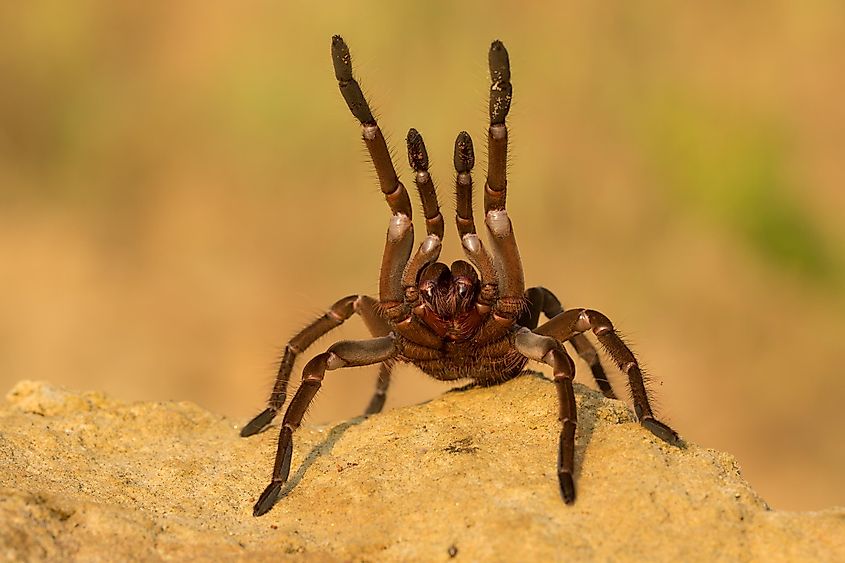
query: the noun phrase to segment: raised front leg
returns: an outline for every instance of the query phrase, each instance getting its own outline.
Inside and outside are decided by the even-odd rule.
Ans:
[[[515,317],[521,307],[524,290],[524,277],[520,258],[511,222],[506,211],[508,130],[505,121],[510,107],[512,96],[511,76],[508,53],[501,41],[495,41],[491,46],[489,54],[489,63],[491,82],[489,111],[490,117],[490,126],[488,132],[488,172],[484,197],[485,221],[488,230],[495,263],[498,273],[499,292],[500,302],[495,306],[501,314]]]
[[[348,47],[340,36],[333,36],[331,51],[335,74],[341,93],[351,112],[361,124],[363,139],[374,165],[381,189],[393,214],[388,231],[382,262],[379,287],[379,300],[387,315],[393,318],[405,315],[403,303],[402,275],[411,253],[413,242],[412,209],[409,196],[403,184],[399,181],[383,134],[374,117],[358,83],[353,76],[351,57]]]
[[[376,310],[376,302],[368,296],[353,295],[344,298],[333,304],[328,311],[303,329],[289,341],[285,348],[284,354],[278,370],[275,383],[268,400],[268,407],[243,427],[240,433],[241,437],[248,437],[261,431],[272,422],[286,401],[287,390],[293,366],[297,356],[313,344],[316,340],[342,324],[355,312],[360,315],[373,336],[385,336],[389,334],[390,328],[386,321],[379,316]],[[384,403],[384,399],[390,379],[390,365],[381,365],[376,395],[381,397],[379,405],[374,397],[365,413],[379,412]],[[372,410],[377,406],[379,410]]]
[[[302,382],[286,411],[281,429],[271,482],[260,496],[254,507],[254,516],[261,516],[271,509],[289,475],[293,450],[293,432],[299,427],[304,416],[314,397],[320,388],[326,371],[340,368],[369,365],[390,360],[398,353],[392,335],[363,341],[345,341],[337,343],[330,347],[327,352],[317,355],[304,366]]]
[[[585,309],[572,309],[561,313],[546,323],[537,328],[534,333],[551,336],[561,341],[570,339],[576,335],[591,330],[616,364],[627,376],[636,414],[641,424],[659,438],[673,445],[682,446],[682,442],[675,431],[655,418],[650,403],[642,372],[634,354],[617,334],[610,320],[605,316],[597,311]]]
[[[538,326],[540,314],[543,313],[549,320],[563,312],[562,304],[551,291],[543,287],[534,287],[528,289],[525,294],[528,306],[518,320],[518,324],[532,330]],[[608,379],[596,350],[584,334],[575,334],[569,341],[578,354],[589,366],[597,385],[605,397],[613,399],[617,398]]]
[[[514,336],[514,345],[519,352],[530,359],[545,363],[552,367],[554,380],[558,392],[559,402],[559,419],[562,425],[559,440],[557,470],[561,495],[565,503],[569,504],[575,501],[574,470],[575,435],[577,424],[577,411],[572,381],[575,373],[573,362],[561,344],[554,338],[535,334],[526,328]]]

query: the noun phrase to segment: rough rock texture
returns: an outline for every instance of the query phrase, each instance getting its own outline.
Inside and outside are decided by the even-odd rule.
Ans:
[[[262,519],[251,516],[252,505],[267,483],[275,449],[276,429],[249,439],[238,438],[237,424],[187,403],[121,403],[96,392],[76,393],[41,383],[21,382],[10,392],[0,414],[0,557],[15,560],[227,559],[368,560],[685,560],[845,560],[845,508],[813,513],[773,512],[742,479],[732,456],[692,445],[682,451],[663,444],[638,425],[622,402],[608,400],[583,387],[576,387],[579,407],[577,501],[572,507],[561,503],[556,482],[555,461],[558,432],[555,391],[550,382],[530,374],[499,387],[448,393],[431,402],[325,428],[303,428],[297,435],[291,491]]]

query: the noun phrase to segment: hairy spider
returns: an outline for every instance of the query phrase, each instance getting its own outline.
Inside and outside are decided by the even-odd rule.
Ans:
[[[386,141],[353,74],[349,49],[340,36],[333,36],[331,50],[335,74],[348,107],[361,124],[364,142],[377,172],[379,183],[392,213],[380,273],[379,300],[356,294],[337,301],[328,312],[301,331],[288,342],[267,407],[241,430],[241,436],[251,436],[266,428],[283,407],[294,360],[318,338],[358,313],[374,337],[367,340],[337,342],[305,364],[301,384],[284,414],[271,482],[253,508],[257,517],[272,509],[291,468],[293,434],[321,385],[326,371],[346,367],[381,364],[377,385],[366,414],[381,412],[395,362],[410,362],[437,380],[469,379],[484,386],[501,383],[518,376],[529,359],[551,365],[559,400],[560,439],[557,466],[560,491],[565,503],[574,502],[574,440],[576,428],[576,405],[572,382],[576,368],[563,343],[569,342],[590,367],[596,383],[606,397],[616,398],[594,347],[583,333],[591,331],[619,368],[627,375],[635,410],[640,423],[659,438],[673,445],[682,444],[676,432],[654,417],[639,364],[605,315],[591,309],[563,309],[558,299],[545,287],[525,288],[517,244],[506,208],[507,117],[512,97],[509,58],[503,43],[494,40],[488,53],[491,82],[489,106],[488,170],[484,193],[485,222],[491,249],[489,253],[477,234],[472,211],[473,144],[467,131],[457,134],[453,158],[456,172],[457,228],[468,262],[459,260],[448,266],[438,261],[445,222],[440,211],[422,136],[413,128],[407,135],[408,156],[424,211],[427,236],[413,255],[412,207],[408,193],[396,174]],[[541,312],[550,320],[538,326]]]

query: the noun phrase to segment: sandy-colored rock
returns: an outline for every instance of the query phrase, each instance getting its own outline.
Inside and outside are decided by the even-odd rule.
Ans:
[[[732,456],[690,444],[684,451],[665,445],[635,423],[626,406],[576,385],[580,419],[576,459],[578,500],[572,507],[561,503],[556,482],[556,397],[552,383],[530,374],[498,387],[448,393],[428,403],[322,428],[303,427],[297,434],[291,490],[264,518],[252,517],[252,504],[268,482],[277,434],[275,429],[245,440],[238,436],[238,424],[188,403],[122,403],[97,393],[74,393],[42,383],[21,382],[7,395],[8,404],[0,410],[0,556],[13,560],[81,559],[90,560],[155,559],[448,560],[452,549],[455,560],[647,560],[806,561],[845,560],[845,508],[811,513],[772,512],[743,480]]]

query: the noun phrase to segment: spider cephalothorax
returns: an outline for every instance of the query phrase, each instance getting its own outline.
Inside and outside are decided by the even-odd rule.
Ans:
[[[477,306],[476,299],[478,288],[478,276],[472,265],[460,260],[454,262],[450,268],[439,262],[429,265],[422,271],[418,285],[420,297],[422,302],[421,310],[415,312],[427,326],[440,336],[450,341],[464,341],[470,339],[478,329],[483,318]]]
[[[415,253],[410,197],[397,175],[383,135],[353,74],[350,53],[344,41],[337,35],[332,40],[332,59],[340,90],[350,110],[361,124],[363,137],[391,212],[380,274],[378,300],[362,295],[351,295],[336,302],[327,313],[302,330],[287,345],[267,408],[242,429],[241,436],[250,436],[267,427],[283,407],[295,358],[321,336],[358,313],[375,338],[367,340],[338,342],[306,363],[301,384],[284,414],[271,482],[253,507],[255,516],[271,509],[289,475],[293,451],[293,434],[321,385],[326,371],[346,367],[380,364],[377,389],[365,413],[381,412],[395,362],[412,363],[432,377],[442,380],[468,379],[483,386],[500,383],[517,376],[530,359],[551,366],[559,400],[560,432],[557,469],[560,491],[565,503],[574,502],[574,443],[577,415],[573,385],[575,366],[564,345],[567,341],[588,365],[599,388],[608,398],[616,398],[595,349],[583,333],[592,332],[628,380],[635,410],[642,425],[661,439],[677,446],[681,443],[675,431],[654,417],[640,367],[632,352],[619,337],[609,319],[597,311],[580,308],[564,310],[556,297],[544,287],[526,288],[512,224],[506,209],[507,116],[512,95],[508,54],[501,42],[494,40],[489,51],[490,87],[487,176],[484,188],[484,221],[490,246],[488,251],[475,230],[472,201],[473,142],[467,132],[457,135],[454,152],[457,232],[468,261],[457,260],[450,267],[438,261],[445,228],[423,138],[414,128],[407,135],[408,158],[423,207],[426,235]],[[541,312],[550,320],[539,326]]]

